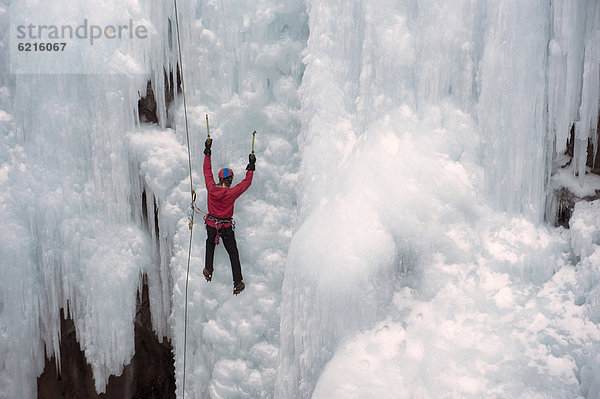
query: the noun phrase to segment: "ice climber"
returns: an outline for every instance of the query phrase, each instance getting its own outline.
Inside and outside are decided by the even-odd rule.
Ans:
[[[211,162],[211,151],[212,139],[208,138],[205,143],[203,171],[207,190],[207,198],[208,214],[205,218],[207,233],[204,275],[207,281],[211,281],[213,272],[213,264],[215,248],[221,237],[230,259],[234,284],[233,293],[237,295],[246,288],[243,279],[239,255],[234,232],[234,223],[233,218],[235,200],[248,189],[251,184],[255,167],[256,157],[252,152],[249,156],[249,162],[246,168],[246,176],[241,182],[233,187],[231,186],[234,175],[232,169],[224,168],[219,171],[219,184],[215,183],[213,176]]]

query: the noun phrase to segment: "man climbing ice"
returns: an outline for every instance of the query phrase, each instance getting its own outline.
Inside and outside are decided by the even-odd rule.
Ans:
[[[208,214],[205,218],[207,233],[205,264],[203,274],[207,281],[211,281],[213,272],[213,264],[215,248],[221,237],[230,259],[234,285],[233,292],[235,296],[245,289],[234,231],[233,213],[235,200],[248,189],[251,184],[255,167],[256,157],[252,152],[249,156],[249,163],[246,168],[246,177],[238,184],[232,187],[233,171],[228,168],[224,168],[219,171],[219,184],[215,183],[212,172],[211,159],[211,151],[212,139],[208,138],[205,143],[203,171],[207,190],[207,198]],[[192,195],[196,194],[192,190]]]

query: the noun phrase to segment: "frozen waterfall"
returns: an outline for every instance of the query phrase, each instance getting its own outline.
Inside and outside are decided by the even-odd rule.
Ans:
[[[61,308],[73,320],[79,344],[92,370],[96,392],[104,392],[110,375],[120,375],[133,356],[137,293],[146,279],[155,338],[172,342],[178,398],[182,398],[185,286],[189,241],[188,216],[190,182],[179,72],[184,74],[190,126],[192,177],[200,209],[207,205],[201,166],[206,114],[210,114],[214,168],[229,167],[242,177],[254,129],[258,162],[253,185],[236,203],[237,236],[247,288],[239,297],[232,297],[229,261],[221,246],[216,251],[214,280],[208,285],[202,276],[206,235],[199,216],[193,229],[188,300],[186,398],[389,398],[406,397],[591,398],[600,396],[600,313],[600,250],[598,138],[600,99],[600,4],[595,0],[568,1],[402,0],[391,1],[263,0],[256,2],[178,0],[183,66],[178,63],[174,7],[170,1],[0,1],[0,394],[0,398],[34,398],[46,358],[61,358]],[[87,37],[66,39],[68,52],[26,54],[20,42],[53,42],[50,26],[86,27]],[[114,37],[120,26],[142,27],[140,36]],[[103,27],[92,45],[93,26]],[[138,100],[148,101],[141,115]]]

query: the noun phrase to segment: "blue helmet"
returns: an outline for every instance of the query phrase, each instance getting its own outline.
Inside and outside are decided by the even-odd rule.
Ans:
[[[234,175],[233,170],[232,170],[228,168],[224,168],[219,171],[219,175],[218,173],[220,179],[225,179],[231,177],[232,179]]]

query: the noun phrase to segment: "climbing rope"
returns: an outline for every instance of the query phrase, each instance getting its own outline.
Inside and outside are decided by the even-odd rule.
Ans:
[[[179,23],[177,4],[177,0],[174,0],[174,5],[178,50],[179,66],[181,74],[181,80],[183,100],[185,121],[185,125],[187,145],[189,172],[190,186],[190,190],[192,194],[192,211],[190,214],[190,219],[189,228],[190,232],[186,279],[185,290],[184,332],[183,359],[183,378],[182,385],[183,399],[185,399],[186,365],[187,341],[187,328],[188,296],[188,290],[190,267],[192,243],[193,231],[193,221],[194,213],[193,209],[194,203],[194,198],[192,174],[192,169],[190,145],[188,122],[186,96],[184,75],[181,46]]]
[[[188,292],[190,268],[192,245],[193,232],[194,214],[196,210],[206,215],[206,218],[209,214],[199,209],[195,205],[195,192],[193,188],[191,155],[187,108],[185,84],[182,56],[177,0],[173,0],[175,16],[179,66],[180,70],[185,122],[186,139],[187,147],[190,185],[190,189],[192,197],[191,205],[189,226],[190,234],[188,249],[188,253],[186,279],[185,291],[184,320],[184,334],[183,357],[182,397],[185,399],[186,368],[187,348]],[[206,114],[206,123],[208,139],[210,140],[210,135],[208,114]],[[254,137],[257,131],[253,131],[252,154],[254,154]]]

